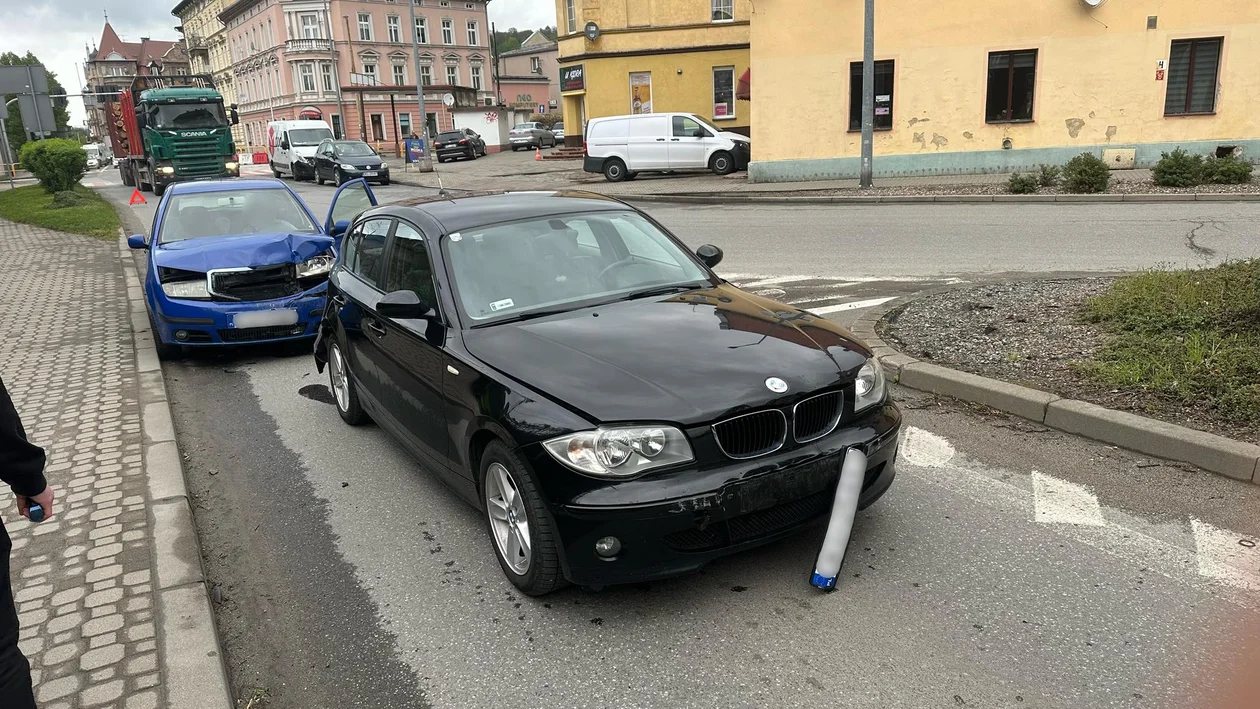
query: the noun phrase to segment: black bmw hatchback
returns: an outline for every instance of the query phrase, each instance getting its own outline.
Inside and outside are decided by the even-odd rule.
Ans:
[[[839,326],[810,313],[741,291],[712,273],[723,252],[709,245],[692,252],[650,217],[619,201],[586,192],[496,194],[409,202],[371,209],[350,222],[329,284],[329,300],[315,353],[320,372],[327,365],[338,412],[352,426],[373,419],[465,499],[483,511],[498,560],[508,578],[526,594],[545,594],[568,582],[591,586],[650,580],[695,570],[714,558],[786,537],[829,513],[845,451],[858,447],[869,459],[860,506],[873,504],[892,484],[901,415],[887,395],[883,373],[870,351]]]

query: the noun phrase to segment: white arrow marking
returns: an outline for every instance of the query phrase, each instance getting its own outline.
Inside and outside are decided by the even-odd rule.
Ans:
[[[894,299],[896,296],[857,301],[853,301],[841,304],[810,309],[814,314],[823,315],[837,312],[868,308],[882,304]]]
[[[1035,503],[1035,518],[1038,523],[1049,524],[1070,524],[1096,526],[1106,525],[1097,497],[1086,487],[1034,471],[1032,475]]]
[[[762,297],[773,299],[777,298],[786,294],[784,290],[777,288],[765,288],[754,291],[755,295]]]
[[[944,467],[954,458],[955,450],[950,441],[939,435],[916,427],[908,426],[903,428],[902,439],[899,448],[900,455],[907,462],[913,465],[930,468]]]
[[[1255,539],[1246,537],[1230,530],[1221,529],[1193,518],[1191,523],[1195,539],[1199,571],[1201,575],[1244,590],[1260,591],[1260,546]]]

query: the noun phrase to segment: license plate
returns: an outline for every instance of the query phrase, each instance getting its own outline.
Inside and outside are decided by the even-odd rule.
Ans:
[[[292,325],[298,323],[298,311],[291,309],[279,309],[275,310],[248,312],[235,314],[232,319],[232,327],[238,329]]]
[[[363,173],[365,177],[375,177],[379,174],[376,172],[367,172]]]
[[[761,476],[738,487],[739,505],[742,512],[751,512],[771,507],[810,495],[824,489],[837,479],[843,456],[830,456],[825,459],[787,470]]]

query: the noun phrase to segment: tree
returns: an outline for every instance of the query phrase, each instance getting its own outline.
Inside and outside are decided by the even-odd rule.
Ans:
[[[49,86],[49,92],[53,97],[53,112],[56,123],[55,130],[56,134],[64,134],[69,124],[68,100],[63,96],[67,93],[57,79],[56,74],[45,67]],[[28,141],[18,111],[13,110],[6,124],[7,132],[11,148],[15,153]],[[12,52],[0,53],[0,66],[44,66],[33,53],[28,51],[23,58]],[[13,93],[3,97],[4,102],[14,98]]]
[[[552,113],[532,114],[529,120],[540,123],[549,130],[553,129],[555,125],[563,120],[562,114],[557,112]]]

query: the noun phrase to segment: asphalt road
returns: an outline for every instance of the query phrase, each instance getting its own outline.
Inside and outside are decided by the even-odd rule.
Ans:
[[[1236,673],[1245,624],[1260,618],[1260,489],[900,390],[908,427],[896,483],[884,499],[860,515],[839,591],[824,596],[806,585],[821,530],[716,563],[693,577],[590,594],[573,588],[539,600],[516,595],[494,560],[481,515],[451,494],[376,427],[344,427],[309,356],[293,351],[253,350],[192,358],[165,367],[209,576],[219,585],[218,620],[238,697],[264,691],[273,707],[552,707],[789,707],[839,704],[854,707],[1191,707],[1198,690]],[[949,278],[976,279],[1008,271],[1116,270],[1193,260],[1245,255],[1245,236],[1260,214],[1260,205],[1191,205],[1156,206],[907,205],[813,209],[647,208],[690,243],[716,242],[729,254],[720,271],[737,282],[821,309],[867,302]],[[1221,226],[1202,228],[1189,248],[1184,226],[1209,211]],[[321,212],[332,190],[306,184],[299,190]],[[416,191],[391,185],[381,196],[392,200]],[[827,313],[850,320],[859,308]]]

